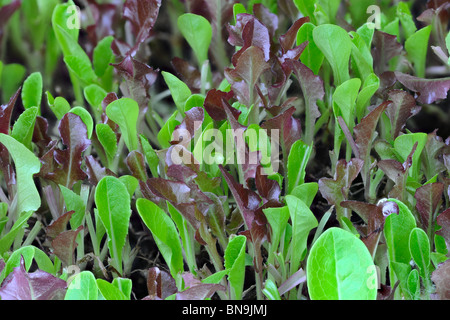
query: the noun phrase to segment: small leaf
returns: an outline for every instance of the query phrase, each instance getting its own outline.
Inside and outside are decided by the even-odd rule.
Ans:
[[[64,300],[98,300],[98,288],[96,280],[93,274],[89,271],[82,271],[73,278],[67,290]]]
[[[117,287],[103,279],[96,279],[97,286],[99,290],[103,297],[107,300],[112,300],[116,301],[121,300],[130,300],[126,298],[126,297]]]
[[[350,79],[349,72],[349,63],[352,45],[350,37],[344,29],[336,25],[328,24],[317,26],[313,31],[313,36],[314,42],[322,52],[330,64],[332,68],[335,80],[335,84],[339,85]]]
[[[99,141],[103,147],[105,151],[108,161],[111,166],[117,153],[117,139],[116,135],[109,125],[102,123],[98,123],[96,126],[96,134]]]
[[[291,195],[286,196],[286,201],[289,211],[292,223],[292,232],[290,274],[293,274],[298,271],[301,259],[304,255],[307,245],[307,241],[310,231],[318,226],[318,222],[314,215],[304,202],[298,198]]]
[[[307,262],[307,282],[309,294],[312,300],[375,300],[377,296],[377,287],[371,285],[370,280],[371,275],[370,270],[375,270],[371,256],[363,242],[351,233],[339,228],[333,227],[324,232],[312,246]]]
[[[201,67],[206,59],[207,61],[209,48],[212,38],[212,28],[208,20],[203,17],[202,16],[190,13],[182,14],[178,19],[178,28],[193,50],[197,58],[198,64]]]
[[[131,214],[130,197],[122,195],[128,195],[128,192],[125,186],[119,179],[109,176],[105,176],[98,184],[95,193],[95,201],[100,219],[105,227],[108,235],[108,246],[112,259],[114,259],[116,263],[115,267],[122,274],[122,251],[125,244],[129,226],[129,222]]]
[[[183,258],[179,235],[173,222],[165,212],[154,203],[146,199],[141,198],[138,199],[136,204],[139,214],[147,227],[149,228],[153,235],[160,251],[170,269],[172,277],[176,279],[183,270]]]
[[[230,240],[227,247],[225,251],[225,269],[229,270],[228,275],[228,280],[230,285],[231,293],[230,297],[234,300],[239,300],[242,298],[242,294],[245,276],[245,262],[246,240],[245,236],[240,235],[235,237]]]
[[[306,167],[309,161],[310,156],[312,151],[312,146],[306,145],[303,141],[299,140],[293,144],[289,153],[288,162],[288,194],[291,194],[293,189],[297,186],[303,184],[306,173]]]
[[[85,108],[81,107],[75,107],[70,110],[71,113],[78,115],[86,126],[87,130],[87,138],[90,139],[91,139],[92,134],[93,130],[93,120],[91,115]]]
[[[161,72],[161,73],[170,91],[171,91],[172,97],[177,108],[181,114],[184,114],[186,102],[191,95],[192,94],[188,86],[182,81],[172,74],[168,72]]]
[[[406,40],[405,45],[405,49],[409,57],[415,68],[415,73],[417,77],[421,78],[425,78],[426,54],[427,56],[429,38],[431,33],[431,26],[427,26],[419,30],[413,34]]]
[[[308,45],[303,52],[300,58],[301,62],[313,71],[315,75],[317,75],[323,63],[324,56],[322,52],[318,47],[314,41],[313,34],[313,30],[317,27],[313,24],[308,22],[303,24],[300,28],[298,32],[296,41],[297,45],[299,45],[304,42],[308,41]]]
[[[94,70],[97,76],[101,77],[105,74],[106,70],[109,66],[109,64],[114,62],[114,55],[112,50],[111,45],[114,40],[114,36],[107,36],[98,42],[98,43],[94,50],[93,55],[93,62]]]
[[[430,245],[427,234],[420,228],[414,228],[411,232],[409,238],[409,247],[411,255],[419,269],[420,276],[424,279],[428,279],[430,270]]]
[[[39,160],[30,150],[13,138],[2,133],[0,133],[0,141],[8,150],[15,163],[17,184],[17,213],[21,214],[22,212],[35,211],[41,206],[41,199],[38,191],[34,183],[33,175],[39,172],[41,167],[41,164]]]
[[[121,99],[114,101],[107,106],[106,111],[107,116],[113,121],[118,124],[121,130],[125,143],[128,148],[130,152],[138,149],[137,124],[139,113],[139,107],[136,101],[132,99],[128,98],[121,98]]]
[[[23,112],[18,119],[14,125],[11,134],[12,138],[13,137],[18,141],[31,150],[31,145],[37,114],[38,116],[38,107],[30,107]]]
[[[40,72],[35,72],[30,75],[25,81],[23,85],[22,94],[22,99],[25,110],[32,107],[38,107],[38,114],[40,114],[40,109],[42,97],[43,83],[42,76]]]

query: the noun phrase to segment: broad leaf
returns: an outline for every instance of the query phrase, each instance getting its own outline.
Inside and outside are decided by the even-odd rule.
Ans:
[[[197,59],[199,66],[202,66],[205,61],[208,57],[209,46],[211,42],[212,38],[212,28],[208,20],[201,16],[190,13],[182,14],[178,19],[178,26],[180,31],[189,44],[193,50]]]
[[[105,227],[108,235],[108,246],[111,256],[111,258],[115,260],[117,270],[122,274],[122,251],[125,245],[126,239],[128,232],[130,216],[131,216],[130,197],[123,194],[128,195],[128,192],[124,184],[118,179],[114,177],[108,176],[102,179],[98,184],[95,193],[95,201],[100,219]]]
[[[333,227],[323,233],[312,246],[307,262],[307,277],[308,291],[312,300],[375,300],[377,296],[377,285],[373,286],[369,279],[371,275],[370,270],[375,270],[371,256],[363,242],[354,235],[342,229]]]
[[[225,251],[225,269],[228,270],[228,279],[230,286],[230,298],[234,300],[240,300],[242,296],[245,274],[245,262],[246,240],[246,236],[236,236],[230,240],[227,247]]]
[[[12,137],[6,135],[0,132],[0,143],[6,147],[14,161],[16,169],[17,189],[17,213],[21,214],[22,212],[35,211],[41,206],[41,199],[38,190],[37,190],[32,176],[40,171],[41,165],[38,158],[27,148]]]
[[[98,300],[98,287],[94,275],[89,271],[82,271],[74,277],[71,281],[66,293],[64,300]]]
[[[141,198],[138,199],[136,204],[139,214],[146,226],[150,229],[160,251],[170,269],[172,275],[175,279],[179,277],[179,274],[183,272],[183,258],[181,245],[179,236],[174,223],[166,213],[154,203],[146,199]]]
[[[325,56],[332,68],[336,85],[340,85],[349,79],[349,63],[352,45],[350,37],[344,29],[336,25],[326,24],[316,27],[313,31],[313,36],[314,42]]]
[[[106,111],[107,116],[119,126],[126,145],[129,151],[137,150],[138,148],[137,124],[139,113],[139,107],[136,101],[132,99],[128,98],[121,98],[121,99],[114,101],[107,106]]]

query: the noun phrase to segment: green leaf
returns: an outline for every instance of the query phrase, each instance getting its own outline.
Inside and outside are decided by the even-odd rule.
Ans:
[[[22,101],[25,109],[33,107],[38,107],[38,114],[40,114],[40,108],[41,104],[43,87],[43,83],[42,76],[40,72],[37,72],[30,74],[23,84],[22,93]]]
[[[0,239],[0,256],[4,254],[5,252],[9,250],[15,239],[17,235],[23,228],[27,226],[26,223],[31,216],[32,216],[34,212],[32,211],[28,211],[30,212],[24,212],[14,224],[13,226],[7,234]]]
[[[411,267],[410,264],[408,264],[397,262],[393,262],[389,264],[389,265],[396,277],[399,281],[399,287],[401,291],[405,296],[408,300],[409,299],[411,298],[408,286],[408,275],[409,277],[411,271]]]
[[[158,156],[146,137],[142,135],[140,135],[140,139],[143,151],[146,158],[147,164],[148,164],[153,177],[159,177],[159,176],[158,172],[159,160]]]
[[[128,175],[124,175],[119,177],[119,180],[124,184],[127,189],[130,199],[133,197],[135,191],[139,184],[139,181],[134,176]]]
[[[86,208],[82,198],[77,194],[71,190],[62,185],[59,185],[62,194],[65,202],[66,211],[76,211],[71,215],[70,223],[72,230],[76,230],[80,226],[82,225],[85,214]]]
[[[50,108],[53,112],[59,121],[63,118],[66,113],[70,111],[71,107],[69,103],[66,99],[62,97],[58,97],[54,98],[53,97],[49,91],[46,92],[48,104]]]
[[[323,63],[324,56],[322,52],[318,47],[314,41],[313,34],[313,30],[317,27],[313,24],[308,22],[303,24],[300,28],[298,32],[296,42],[299,46],[302,42],[309,41],[307,46],[300,57],[301,62],[313,71],[315,75],[317,75]]]
[[[139,198],[136,203],[138,212],[146,226],[149,228],[164,259],[169,267],[172,277],[177,278],[183,271],[183,258],[181,245],[179,236],[174,223],[166,213],[154,203],[144,198]]]
[[[385,221],[384,231],[387,245],[388,248],[389,260],[402,263],[409,264],[411,258],[411,254],[409,248],[409,239],[411,231],[416,227],[416,222],[414,217],[408,207],[402,202],[396,199],[388,199],[385,201],[392,201],[396,203],[399,210],[398,214],[393,213],[388,216]]]
[[[95,73],[98,77],[102,77],[105,73],[108,67],[110,67],[110,63],[114,63],[114,55],[112,50],[111,45],[114,39],[114,36],[108,36],[99,41],[93,53],[93,64]]]
[[[420,228],[415,228],[410,232],[409,243],[409,247],[411,255],[419,269],[420,276],[424,279],[426,279],[429,277],[430,267],[430,243],[427,235],[425,231]]]
[[[117,287],[105,280],[101,279],[96,279],[96,283],[99,290],[103,297],[107,300],[129,300]]]
[[[39,111],[38,107],[30,107],[23,112],[15,123],[11,132],[11,136],[21,143],[30,150],[32,150],[31,145],[35,124],[36,118]]]
[[[105,228],[108,235],[108,246],[111,257],[116,263],[115,268],[122,274],[122,251],[125,245],[127,234],[128,234],[129,222],[131,214],[130,197],[123,196],[129,194],[124,184],[117,178],[110,176],[105,176],[98,184],[95,193],[95,201],[99,216]]]
[[[164,71],[161,72],[161,73],[172,95],[173,100],[178,110],[182,115],[185,111],[185,106],[186,102],[191,95],[191,92],[188,86],[182,81],[178,78],[172,74]]]
[[[98,288],[96,280],[93,274],[89,271],[82,271],[74,277],[69,286],[66,293],[64,300],[98,300]]]
[[[203,65],[204,61],[208,59],[208,53],[209,47],[211,43],[212,37],[212,28],[208,20],[202,16],[190,13],[182,14],[178,19],[178,27],[180,31],[194,52],[198,62],[199,67]]]
[[[358,78],[353,78],[345,82],[337,87],[333,95],[333,108],[334,114],[337,119],[341,115],[348,128],[352,131],[354,124],[356,102],[361,84],[361,80]]]
[[[416,76],[420,78],[424,78],[425,76],[426,59],[428,48],[428,44],[431,32],[431,26],[427,26],[417,31],[408,38],[405,42],[405,49],[410,59],[414,66]]]
[[[403,2],[399,2],[397,6],[397,11],[396,13],[400,20],[404,34],[404,39],[407,39],[417,31],[417,28],[407,3]]]
[[[108,93],[102,88],[96,84],[92,84],[87,86],[84,88],[84,95],[87,101],[92,107],[95,111],[96,113],[100,114],[103,112],[102,107],[102,101],[104,100]]]
[[[416,269],[412,269],[410,273],[407,280],[407,284],[408,290],[411,296],[412,300],[419,300],[420,296],[420,280],[419,273]]]
[[[342,28],[336,25],[328,24],[317,26],[313,31],[313,38],[315,43],[324,55],[330,64],[334,75],[335,84],[339,85],[350,79],[349,72],[349,61],[352,48],[352,42],[347,32]]]
[[[41,167],[41,163],[37,157],[32,152],[19,142],[12,137],[0,133],[0,141],[8,150],[15,163],[16,171],[17,195],[16,193],[17,201],[16,213],[20,214],[23,212],[35,211],[40,207],[41,203],[40,195],[34,183],[33,175],[39,172]]]
[[[180,123],[176,118],[178,114],[178,110],[175,110],[175,111],[169,118],[165,123],[163,127],[160,130],[157,136],[158,141],[160,144],[162,148],[168,148],[172,145],[170,143],[172,140],[172,134],[176,126],[180,124]]]
[[[86,126],[87,130],[87,138],[90,139],[92,135],[94,123],[91,114],[84,108],[79,106],[71,109],[69,112],[78,115]]]
[[[276,254],[278,251],[279,244],[283,233],[285,229],[288,222],[290,216],[288,206],[283,207],[269,208],[263,209],[264,214],[266,217],[271,228],[271,246],[272,250],[269,253],[269,263],[273,263],[274,258],[271,254]]]
[[[103,147],[105,151],[108,161],[110,166],[113,162],[117,152],[117,139],[116,135],[109,125],[102,123],[98,123],[96,126],[96,134],[99,141]]]
[[[240,235],[236,236],[230,240],[227,247],[225,251],[225,269],[229,270],[228,275],[228,279],[230,287],[230,298],[233,300],[239,300],[242,298],[242,294],[245,276],[245,262],[246,240],[246,236]]]
[[[86,85],[91,84],[96,81],[97,77],[92,67],[90,60],[86,60],[84,56],[67,55],[63,58],[66,64],[70,71],[78,77]]]
[[[290,194],[298,198],[304,202],[308,207],[310,207],[317,193],[319,188],[318,183],[314,182],[310,182],[312,183],[304,183],[295,187]]]
[[[420,164],[420,160],[421,154],[427,142],[427,133],[420,132],[416,133],[403,134],[397,137],[394,142],[394,147],[395,151],[400,157],[402,162],[406,161],[407,158],[411,152],[415,144],[417,143],[417,147],[412,157],[412,164],[410,168],[410,176],[417,180],[418,180],[419,176]]]
[[[306,173],[306,167],[310,158],[312,151],[312,146],[305,144],[302,140],[297,140],[292,146],[288,158],[288,165],[287,163],[288,171],[288,194],[291,194],[293,189],[297,186],[303,184]]]
[[[367,108],[370,104],[371,99],[380,86],[380,79],[372,72],[364,81],[362,88],[358,95],[356,102],[356,114],[359,122],[365,116],[367,112]]]
[[[265,287],[262,291],[266,297],[270,300],[281,300],[281,298],[277,287],[275,283],[270,279],[268,279],[265,283]]]
[[[19,64],[11,64],[3,65],[3,68],[1,76],[2,77],[0,83],[1,83],[2,99],[8,101],[16,92],[19,88],[25,76],[26,72],[25,67]]]
[[[377,296],[377,286],[370,284],[371,271],[375,269],[371,256],[364,243],[352,234],[340,228],[332,227],[323,233],[312,246],[307,262],[307,282],[309,294],[312,300],[375,300]]]
[[[106,113],[109,118],[117,124],[119,125],[124,140],[127,147],[130,152],[138,149],[137,122],[139,115],[139,107],[136,101],[132,99],[128,98],[121,98],[109,104],[106,109]]]
[[[289,211],[292,223],[292,233],[291,252],[290,273],[291,275],[298,271],[301,260],[304,255],[307,248],[307,241],[310,231],[314,228],[318,226],[318,222],[314,215],[302,200],[292,195],[286,196],[286,201]]]
[[[130,300],[131,298],[132,286],[132,280],[127,278],[123,278],[117,277],[112,281],[112,284],[122,292],[125,296],[127,300]]]

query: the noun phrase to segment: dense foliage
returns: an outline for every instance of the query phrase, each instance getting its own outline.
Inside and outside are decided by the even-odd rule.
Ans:
[[[447,96],[450,86],[450,35],[448,31],[450,4],[442,0],[415,1],[377,0],[115,0],[0,0],[0,279],[0,299],[81,299],[92,300],[179,299],[288,300],[305,299],[450,299],[449,245],[450,241],[450,112]]]

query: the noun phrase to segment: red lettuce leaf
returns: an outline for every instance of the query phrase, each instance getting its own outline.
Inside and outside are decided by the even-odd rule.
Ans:
[[[432,79],[427,79],[419,78],[406,74],[396,71],[395,75],[398,81],[402,84],[408,89],[418,94],[416,98],[419,103],[427,104],[431,104],[437,101],[447,98],[448,91],[450,90],[450,78]]]
[[[429,183],[417,188],[414,196],[416,200],[416,208],[419,212],[422,224],[424,230],[428,230],[429,224],[434,225],[434,219],[441,204],[444,190],[444,184],[439,182],[434,183]]]
[[[41,270],[38,270],[32,273],[27,273],[24,266],[24,260],[22,256],[21,259],[20,266],[13,269],[13,270],[3,282],[0,291],[0,296],[1,300],[63,300],[67,286],[66,282],[48,273]]]
[[[393,140],[398,137],[401,131],[406,124],[407,120],[418,113],[421,109],[421,107],[416,105],[416,102],[413,96],[406,92],[402,90],[391,90],[388,94],[388,99],[393,102],[387,106],[386,112],[390,120],[391,124],[391,134]]]

